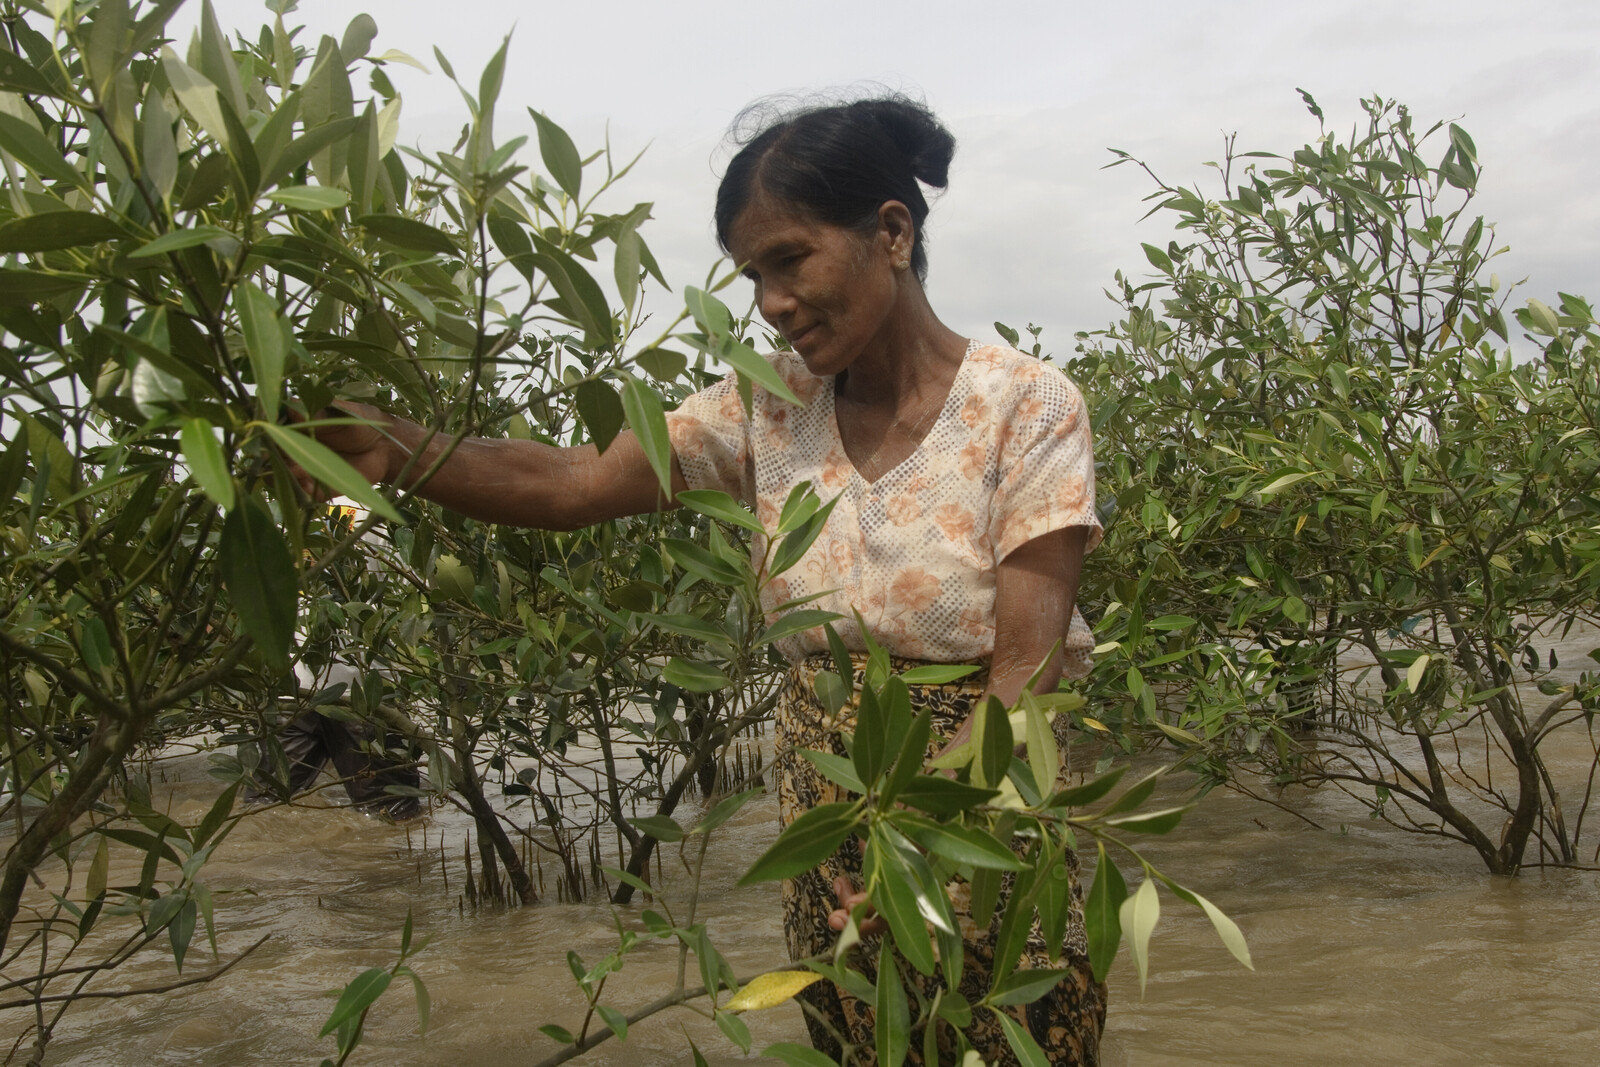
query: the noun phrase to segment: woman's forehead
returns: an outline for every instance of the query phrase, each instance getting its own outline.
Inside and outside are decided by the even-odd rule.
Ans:
[[[814,243],[843,228],[822,221],[799,205],[773,197],[763,192],[758,194],[739,212],[729,230],[728,250],[740,261],[745,261],[784,245]]]

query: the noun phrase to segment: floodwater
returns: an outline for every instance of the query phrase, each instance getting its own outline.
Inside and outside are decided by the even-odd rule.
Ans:
[[[1600,1065],[1600,872],[1533,869],[1514,879],[1490,877],[1467,846],[1410,835],[1370,821],[1355,803],[1325,790],[1282,799],[1322,830],[1286,811],[1221,790],[1205,797],[1172,838],[1148,842],[1149,859],[1235,917],[1250,941],[1256,970],[1246,972],[1221,946],[1203,916],[1164,892],[1162,919],[1152,942],[1152,974],[1142,996],[1125,950],[1114,967],[1103,1061],[1108,1067],[1183,1065]],[[254,1065],[313,1064],[333,1052],[333,1039],[316,1037],[334,1002],[324,995],[368,967],[391,964],[408,908],[428,946],[413,960],[432,997],[432,1026],[420,1037],[410,987],[397,983],[373,1009],[366,1043],[350,1063],[418,1067],[534,1065],[559,1048],[537,1030],[548,1022],[578,1030],[583,1010],[564,957],[574,949],[591,965],[615,946],[615,921],[638,928],[638,907],[554,903],[554,867],[546,863],[548,901],[513,911],[460,908],[465,817],[440,810],[427,823],[428,859],[421,850],[424,828],[398,829],[314,799],[309,806],[264,811],[245,819],[206,871],[217,900],[222,960],[267,934],[265,945],[220,980],[158,997],[97,1001],[76,1006],[57,1030],[46,1063],[82,1067],[146,1064]],[[783,958],[775,885],[736,889],[737,874],[775,836],[775,801],[763,795],[714,836],[702,887],[713,938],[741,975],[769,968]],[[743,1060],[705,1018],[676,1009],[657,1016],[575,1062],[637,1067],[689,1063],[685,1035],[692,1036],[714,1066]],[[676,949],[654,943],[635,952],[607,988],[607,1001],[628,1011],[670,991],[677,964]],[[193,757],[166,769],[174,816],[196,819],[214,790]],[[797,1008],[747,1013],[756,1046],[805,1037]],[[107,979],[108,988],[172,980],[171,961],[153,955]],[[664,893],[679,907],[690,882],[669,849]],[[187,972],[200,973],[213,964],[197,935]],[[1571,763],[1591,750],[1580,729],[1572,741]],[[1587,831],[1583,861],[1594,867],[1595,834]],[[1580,660],[1590,640],[1562,652],[1568,663]],[[447,842],[447,870],[440,872],[440,836]]]

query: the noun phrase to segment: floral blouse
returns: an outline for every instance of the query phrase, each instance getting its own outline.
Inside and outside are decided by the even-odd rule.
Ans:
[[[1046,533],[1073,525],[1090,527],[1086,549],[1096,547],[1102,537],[1094,506],[1094,474],[1090,425],[1081,392],[1065,375],[1036,359],[1002,346],[971,343],[938,417],[912,455],[874,482],[866,483],[845,454],[836,424],[833,379],[813,376],[796,353],[780,351],[768,360],[804,404],[798,407],[755,385],[751,417],[746,417],[733,376],[688,398],[667,417],[671,442],[690,488],[722,490],[744,501],[770,529],[793,486],[808,481],[823,500],[839,497],[825,527],[801,561],[765,587],[763,605],[770,615],[786,602],[821,595],[807,606],[841,613],[834,627],[849,648],[864,648],[853,613],[859,611],[874,639],[895,655],[937,662],[979,662],[993,653],[996,567],[1015,548]],[[1066,636],[1066,675],[1087,674],[1094,639],[1076,609]],[[825,633],[817,627],[778,642],[781,652],[793,662],[828,648]]]

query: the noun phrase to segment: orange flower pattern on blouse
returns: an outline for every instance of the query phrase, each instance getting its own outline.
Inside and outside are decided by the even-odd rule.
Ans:
[[[941,662],[979,662],[993,653],[995,572],[999,562],[1019,546],[1056,529],[1086,525],[1090,550],[1101,540],[1095,509],[1092,443],[1082,395],[1069,378],[1038,360],[1002,346],[971,344],[937,420],[913,454],[874,483],[865,482],[850,462],[838,437],[832,380],[813,377],[795,353],[776,353],[768,361],[804,403],[798,407],[755,385],[751,415],[747,419],[732,377],[686,399],[667,419],[672,445],[690,488],[723,490],[747,503],[770,528],[793,487],[808,480],[824,499],[839,498],[826,527],[799,563],[766,588],[763,606],[770,615],[785,601],[817,596],[806,605],[842,614],[834,626],[852,650],[865,647],[854,617],[858,611],[875,639],[896,655]],[[1094,639],[1076,611],[1066,637],[1068,676],[1086,674]],[[791,661],[828,648],[823,631],[813,628],[777,643]]]

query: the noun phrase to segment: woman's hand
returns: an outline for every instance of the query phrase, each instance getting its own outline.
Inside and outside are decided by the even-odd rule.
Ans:
[[[420,432],[420,427],[396,418],[371,405],[342,399],[337,407],[325,408],[314,417],[319,421],[354,418],[366,420],[368,424],[344,423],[318,426],[313,429],[317,441],[336,453],[371,483],[378,484],[390,482],[410,455],[396,442],[396,432],[402,426]],[[291,465],[294,476],[308,495],[320,501],[327,501],[333,494],[297,465]]]
[[[867,893],[856,888],[849,878],[841,876],[834,879],[833,888],[840,906],[829,914],[829,927],[836,932],[842,932],[848,925],[851,913],[856,907],[867,903]],[[858,927],[860,933],[865,936],[877,935],[887,930],[887,924],[868,904],[865,914]]]

